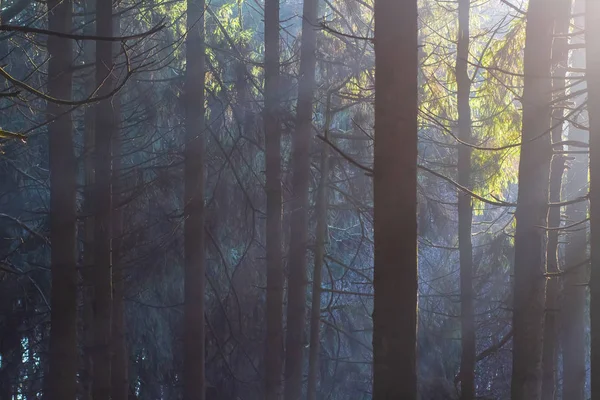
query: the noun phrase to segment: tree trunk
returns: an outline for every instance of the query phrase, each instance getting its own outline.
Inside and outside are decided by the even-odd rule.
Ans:
[[[556,393],[556,384],[555,380],[557,368],[558,342],[558,297],[561,283],[557,276],[548,280],[547,287],[544,328],[544,337],[542,363],[542,399],[554,400]],[[554,42],[552,48],[552,75],[558,78],[552,81],[554,98],[558,100],[563,98],[565,94],[565,80],[568,61],[568,39],[566,35],[569,30],[572,0],[554,0],[551,4],[554,23]],[[547,223],[549,227],[546,253],[548,273],[559,273],[559,261],[558,252],[559,230],[553,229],[561,225],[561,207],[551,207],[548,211]],[[550,202],[560,202],[563,176],[565,168],[565,158],[563,154],[552,154],[550,174],[549,197]],[[557,106],[552,110],[552,130],[551,137],[552,143],[562,142],[564,111],[563,107]],[[554,150],[561,150],[563,146],[560,146]]]
[[[373,360],[374,367],[373,400],[395,399],[412,400],[417,398],[416,354],[417,308],[417,147],[418,45],[417,0],[375,0],[375,52],[376,62],[374,176],[374,267]]]
[[[566,233],[565,260],[563,287],[563,300],[561,316],[562,334],[563,386],[562,399],[585,400],[586,364],[586,319],[585,315],[587,290],[584,285],[588,279],[587,270],[589,266],[588,257],[587,229],[575,229]],[[588,154],[573,154],[573,159],[570,163],[567,173],[565,188],[566,197],[575,198],[587,194],[588,188]],[[565,206],[566,224],[571,224],[586,220],[588,211],[587,202],[581,202]],[[568,135],[569,140],[584,142],[588,141],[588,133],[576,127],[571,124]],[[572,66],[578,68],[585,68],[584,50],[575,50],[572,55]],[[575,0],[573,13],[582,13],[585,0]],[[583,28],[583,17],[579,17],[574,20],[576,26],[575,30]],[[569,89],[573,92],[585,89],[585,82],[574,86]],[[574,99],[575,107],[581,106],[586,96],[580,96]],[[579,151],[583,149],[575,146],[569,146],[569,150]],[[577,37],[572,40],[582,41],[584,38]]]
[[[313,91],[315,86],[316,50],[316,37],[318,4],[317,0],[304,0],[303,9],[299,87],[297,107],[296,129],[292,137],[292,164],[291,233],[290,240],[288,292],[285,370],[285,400],[299,400],[302,394],[304,337],[305,333],[306,275],[308,228],[309,191],[310,169],[310,147],[312,140]]]
[[[95,116],[96,120],[95,127],[94,163],[95,167],[94,198],[94,263],[92,276],[94,285],[93,310],[93,334],[94,338],[92,399],[97,400],[109,400],[111,393],[111,345],[112,283],[111,248],[112,223],[111,218],[112,209],[111,188],[112,172],[111,139],[117,134],[115,114],[111,98],[100,102],[96,105]],[[113,43],[99,40],[96,45],[96,84],[100,96],[110,93],[113,87]],[[113,36],[112,1],[98,1],[96,5],[96,33],[100,36]]]
[[[115,116],[115,133],[111,142],[113,158],[112,183],[113,216],[112,225],[112,247],[113,281],[112,326],[111,338],[112,342],[111,393],[111,400],[128,400],[129,389],[128,372],[128,356],[126,342],[125,315],[124,303],[125,289],[122,239],[123,231],[123,210],[119,207],[124,189],[122,183],[122,131],[119,125],[121,117],[120,100],[118,95],[112,100]],[[116,13],[113,17],[114,29],[114,35],[119,36],[121,31],[120,14]],[[116,53],[119,47],[113,45]]]
[[[586,364],[586,320],[585,316],[586,302],[586,289],[585,284],[588,280],[587,268],[589,268],[587,234],[586,229],[575,229],[567,234],[567,244],[565,250],[565,263],[563,286],[563,301],[561,309],[563,378],[562,399],[585,400]],[[587,155],[576,155],[570,165],[567,175],[565,192],[569,194],[569,198],[574,198],[585,195],[587,190],[588,157]],[[567,225],[583,221],[587,218],[588,207],[585,201],[567,206],[565,212]],[[569,129],[569,140],[587,141],[587,133],[572,126]],[[582,148],[570,146],[570,150],[578,151]]]
[[[472,201],[469,194],[458,191],[458,223],[460,270],[461,308],[461,400],[473,400],[475,396],[475,379],[476,345],[474,313],[472,229],[472,218],[473,214]],[[471,143],[471,119],[470,96],[471,82],[468,73],[468,62],[470,39],[470,0],[460,0],[458,4],[458,20],[459,18],[456,69],[458,112],[458,134],[461,140],[466,143]],[[468,146],[459,144],[458,151],[458,183],[464,187],[471,188],[471,157],[472,149]]]
[[[591,399],[600,399],[600,249],[597,244],[600,243],[600,195],[595,191],[600,191],[600,47],[600,3],[596,0],[587,0],[585,14],[586,64],[586,74],[588,89],[589,143],[590,153],[590,239],[591,247],[590,303],[591,369]]]
[[[50,161],[50,234],[52,246],[51,255],[52,286],[51,293],[51,325],[48,372],[45,381],[45,399],[76,400],[77,352],[77,312],[76,307],[77,295],[76,244],[76,161],[74,151],[72,122],[68,107],[48,102],[47,110],[48,118],[58,117],[48,125]],[[49,35],[47,45],[49,54],[48,69],[48,95],[55,98],[69,99],[72,94],[72,41]],[[72,29],[72,2],[68,0],[48,0],[48,28],[53,31],[70,33]]]
[[[205,400],[205,332],[204,309],[205,278],[204,207],[204,145],[205,125],[204,106],[205,64],[204,21],[205,4],[204,0],[187,0],[186,71],[184,88],[185,96],[185,119],[184,182],[185,187],[184,202],[184,242],[185,264],[184,337],[184,370],[183,375],[184,387],[183,400]]]
[[[95,107],[86,107],[84,112],[83,153],[83,167],[84,191],[83,210],[85,217],[83,221],[83,265],[80,273],[83,285],[81,297],[82,301],[82,361],[80,379],[82,390],[82,400],[92,400],[93,356],[93,292],[94,240],[94,219],[93,215],[94,209],[94,161],[93,154],[94,150],[95,112]],[[84,4],[85,16],[85,24],[82,32],[87,35],[95,35],[95,0],[86,0]],[[85,41],[83,45],[83,55],[85,64],[95,69],[95,41]],[[86,93],[92,93],[95,88],[95,77],[91,71],[84,84]]]
[[[281,221],[282,215],[281,164],[281,128],[279,117],[280,53],[279,42],[279,0],[265,0],[265,15],[264,19],[265,33],[265,98],[264,121],[266,152],[265,156],[267,209],[266,234],[266,257],[267,279],[266,310],[267,328],[265,354],[265,396],[267,400],[279,400],[281,392],[281,380],[283,365],[283,279],[281,241],[282,234]]]
[[[516,211],[513,318],[513,364],[511,394],[512,400],[541,400],[543,331],[546,281],[545,274],[546,270],[545,249],[546,232],[542,227],[547,226],[549,173],[552,150],[549,131],[551,124],[550,99],[551,95],[550,65],[553,27],[552,15],[545,0],[530,0],[527,14],[526,43],[524,55],[524,88],[522,100],[523,110],[522,141],[519,169],[518,203]]]
[[[307,400],[316,400],[317,396],[317,381],[319,366],[321,302],[322,268],[324,262],[328,223],[327,219],[329,168],[329,144],[322,142],[320,165],[321,175],[317,194],[316,215],[317,222],[316,231],[314,262],[314,267],[312,291],[310,337],[309,360],[307,390]],[[330,108],[331,100],[331,94],[328,94],[327,102],[326,106],[325,137],[328,137],[332,112]]]

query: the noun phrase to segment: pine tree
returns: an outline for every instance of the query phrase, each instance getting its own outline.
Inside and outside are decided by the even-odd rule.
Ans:
[[[77,275],[76,264],[76,204],[75,200],[76,180],[76,163],[74,151],[72,118],[66,106],[49,102],[47,108],[48,119],[52,120],[48,126],[50,161],[50,234],[52,246],[51,255],[52,286],[51,297],[51,326],[48,373],[45,379],[45,399],[76,400],[77,351],[76,328]],[[50,57],[48,64],[48,94],[54,98],[69,99],[72,93],[72,41],[50,36],[47,44]],[[48,0],[48,26],[50,30],[58,32],[72,32],[72,1]]]
[[[546,279],[546,264],[545,249],[546,233],[543,227],[547,226],[549,173],[552,150],[549,132],[551,124],[551,87],[550,70],[553,24],[551,9],[544,0],[531,0],[527,13],[526,42],[524,57],[524,86],[522,99],[523,113],[519,175],[518,201],[515,215],[516,219],[514,273],[513,318],[513,364],[511,394],[512,400],[540,400],[542,384],[542,358]]]
[[[304,0],[303,7],[301,51],[296,122],[296,129],[292,136],[292,175],[291,225],[289,261],[287,320],[285,364],[285,400],[299,400],[302,393],[304,351],[306,296],[308,233],[309,188],[310,172],[310,151],[313,135],[312,119],[313,113],[313,94],[315,85],[316,49],[316,36],[318,4],[317,0]]]
[[[460,271],[461,303],[461,386],[461,400],[472,400],[475,396],[475,378],[476,346],[474,312],[473,270],[472,227],[473,210],[470,194],[458,191],[458,200]],[[458,17],[459,21],[456,68],[458,110],[458,135],[462,142],[469,144],[471,140],[471,119],[470,96],[471,81],[468,74],[468,62],[470,38],[470,0],[460,0],[458,6]],[[471,185],[471,148],[465,144],[459,144],[458,151],[458,183],[468,189]]]
[[[374,165],[374,285],[373,336],[373,396],[375,400],[394,399],[417,400],[416,343],[417,313],[417,106],[418,51],[417,0],[375,0],[375,7],[375,134]]]
[[[590,312],[591,360],[591,400],[600,399],[600,252],[596,244],[600,239],[600,197],[596,191],[600,186],[600,56],[600,2],[592,0],[587,0],[585,4],[586,74],[588,93],[589,140],[590,184],[589,188],[590,198],[590,240],[591,246],[590,253],[591,259],[590,292]]]
[[[204,22],[205,4],[204,0],[187,0],[186,67],[184,89],[185,131],[184,170],[184,278],[185,284],[184,315],[183,396],[184,400],[204,400],[206,395],[205,374],[205,344],[204,295],[205,291],[204,192],[204,143],[206,130],[204,111],[205,61]]]
[[[279,26],[279,0],[265,0],[264,36],[265,54],[265,85],[264,90],[265,104],[263,117],[265,136],[265,159],[267,210],[266,233],[266,267],[267,271],[266,316],[265,369],[265,396],[267,400],[279,400],[281,393],[281,385],[283,366],[283,279],[281,240],[282,229],[281,225],[282,211],[281,166],[281,125],[279,111],[280,63]]]

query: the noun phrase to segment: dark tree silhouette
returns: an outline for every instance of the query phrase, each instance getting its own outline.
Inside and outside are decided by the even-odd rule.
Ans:
[[[265,105],[263,113],[265,140],[266,202],[267,211],[266,222],[266,275],[267,279],[266,308],[265,371],[265,396],[267,400],[278,400],[281,394],[283,366],[283,277],[281,241],[282,226],[281,151],[281,129],[279,101],[280,95],[280,62],[279,29],[280,8],[279,0],[265,0],[264,37],[265,52],[264,56],[265,68],[264,76],[265,84]]]
[[[205,323],[204,319],[205,273],[205,260],[204,225],[205,221],[204,198],[204,144],[206,131],[204,111],[205,61],[204,25],[205,17],[205,2],[201,0],[187,0],[186,67],[184,89],[185,134],[184,167],[184,233],[185,273],[183,381],[184,385],[183,396],[184,400],[204,400],[206,393],[204,360],[205,354]]]
[[[395,399],[417,399],[416,343],[417,311],[417,96],[418,55],[417,1],[377,0],[375,4],[375,63],[377,74],[375,84],[374,212],[374,263],[373,354],[373,396],[374,400]]]
[[[45,379],[45,399],[76,400],[77,350],[76,330],[77,326],[76,313],[77,297],[76,242],[76,204],[75,200],[76,172],[76,163],[74,151],[72,119],[68,107],[50,102],[47,107],[48,118],[53,120],[48,127],[50,163],[50,236],[52,244],[51,257],[52,282],[51,301],[51,309],[61,311],[51,313],[51,328],[48,367],[48,373]],[[72,94],[72,41],[50,36],[47,44],[50,57],[48,68],[48,94],[55,98],[70,98]],[[51,1],[47,2],[50,10],[48,17],[48,28],[58,32],[70,32],[72,28],[72,1]]]

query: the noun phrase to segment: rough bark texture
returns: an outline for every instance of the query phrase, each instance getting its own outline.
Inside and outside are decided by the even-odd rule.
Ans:
[[[585,14],[586,18],[585,25],[586,51],[586,73],[588,89],[588,103],[590,159],[590,239],[591,246],[590,305],[591,367],[591,399],[600,399],[600,249],[598,245],[600,241],[600,193],[596,192],[600,190],[600,3],[596,0],[587,0]]]
[[[375,0],[375,43],[376,73],[374,173],[374,263],[373,360],[374,375],[373,396],[374,400],[389,400],[394,399],[413,400],[417,398],[416,355],[417,309],[417,111],[418,48],[417,0]]]
[[[544,341],[542,365],[543,371],[542,398],[551,400],[555,398],[556,392],[556,385],[558,345],[558,298],[560,287],[560,282],[557,276],[548,280],[547,285],[545,322],[544,323]],[[568,33],[569,27],[572,0],[554,0],[548,5],[552,7],[554,25],[554,42],[552,48],[552,74],[558,78],[552,81],[554,99],[562,99],[565,94],[565,79],[568,60],[568,37],[564,34]],[[562,154],[553,154],[551,164],[550,175],[549,198],[550,202],[559,202],[561,198],[561,191],[566,157]],[[547,272],[556,274],[559,270],[558,244],[559,240],[559,231],[551,228],[548,232],[548,239],[546,252],[547,266]],[[552,112],[552,128],[551,138],[553,144],[562,141],[564,111],[563,107],[555,107]],[[561,223],[561,207],[551,207],[548,211],[548,227],[557,228]],[[559,146],[554,150],[561,150],[563,146]]]
[[[476,343],[474,314],[473,269],[472,228],[473,207],[471,197],[466,193],[458,191],[458,228],[460,263],[461,313],[461,400],[472,400],[475,396],[475,381]],[[471,139],[470,79],[468,75],[468,61],[470,38],[470,0],[460,0],[458,4],[459,32],[458,36],[456,69],[458,111],[458,135],[463,142],[470,143]],[[471,188],[471,148],[465,145],[459,145],[458,152],[458,183],[464,187]]]
[[[566,239],[563,287],[563,298],[561,318],[562,331],[561,335],[562,341],[563,380],[562,391],[563,399],[585,400],[586,365],[586,319],[585,314],[587,289],[583,284],[587,282],[588,278],[587,270],[589,266],[588,255],[587,229],[574,229],[566,235]],[[570,163],[566,176],[565,189],[566,197],[570,199],[585,195],[588,191],[587,175],[588,171],[588,154],[573,154],[573,159]],[[570,225],[586,219],[588,210],[587,202],[579,202],[565,207],[566,224]],[[569,128],[568,139],[587,143],[588,133],[572,125]],[[578,68],[585,68],[584,50],[575,50],[572,54],[572,66]],[[581,13],[584,9],[584,0],[575,0],[573,13]],[[583,29],[583,16],[574,19],[575,25],[574,30]],[[579,96],[574,99],[575,106],[580,106],[587,96]],[[583,82],[572,87],[571,92],[586,89]],[[581,147],[569,146],[569,150],[580,151]],[[583,41],[582,37],[574,37],[572,41]],[[578,122],[584,122],[579,117]]]
[[[304,0],[303,9],[299,89],[297,106],[296,129],[292,137],[292,165],[291,234],[290,239],[287,320],[285,364],[285,400],[299,400],[302,393],[306,303],[306,275],[308,230],[309,189],[310,169],[310,148],[312,136],[313,95],[315,83],[317,12],[317,0]]]
[[[324,260],[327,237],[327,229],[328,223],[327,219],[329,168],[329,145],[323,141],[321,150],[320,169],[321,175],[317,194],[316,215],[317,221],[315,247],[311,308],[309,362],[307,388],[307,400],[316,400],[317,396],[317,384],[319,365],[320,333],[322,268]],[[328,137],[328,133],[331,117],[330,103],[331,95],[329,95],[327,102],[325,129],[325,137]]]
[[[547,226],[549,171],[552,151],[550,137],[547,133],[551,125],[550,99],[551,95],[550,65],[553,25],[551,9],[545,0],[530,0],[527,14],[526,43],[524,58],[524,90],[522,100],[523,110],[522,143],[520,156],[518,202],[516,213],[513,318],[513,365],[511,391],[511,400],[541,400],[543,334],[546,279],[545,247],[546,231],[542,227]]]
[[[95,169],[94,188],[94,252],[93,281],[94,287],[93,308],[93,333],[94,337],[92,399],[97,400],[109,400],[111,392],[111,357],[112,273],[111,256],[112,202],[111,193],[112,165],[111,142],[116,132],[116,120],[112,100],[108,99],[97,103],[95,113],[95,129],[94,162]],[[113,44],[109,42],[96,42],[96,84],[100,96],[110,93],[113,87]],[[96,3],[96,33],[100,36],[113,36],[112,1],[103,0]]]
[[[48,125],[50,161],[50,220],[52,288],[51,295],[51,326],[48,373],[45,384],[45,399],[75,400],[76,396],[77,355],[76,324],[77,277],[76,264],[76,203],[75,199],[76,181],[76,163],[73,143],[71,114],[66,112],[67,107],[49,103],[47,108],[48,118],[59,117]],[[48,64],[48,95],[56,98],[69,99],[72,93],[72,41],[50,36],[47,43],[50,58]],[[50,30],[62,32],[72,32],[72,2],[68,0],[48,0],[48,26]]]
[[[205,69],[204,15],[205,4],[204,0],[187,0],[186,74],[184,87],[185,95],[185,140],[184,161],[185,165],[184,180],[184,243],[185,265],[184,346],[184,370],[183,375],[184,387],[183,400],[205,400],[205,332],[204,309],[205,278],[204,203],[204,151],[205,123],[204,103]]]
[[[280,79],[279,14],[279,0],[265,0],[265,96],[264,121],[266,152],[265,158],[267,209],[266,234],[266,265],[267,273],[266,316],[267,330],[265,348],[265,396],[267,400],[279,400],[281,393],[281,381],[283,366],[283,278],[281,244],[282,230],[281,226],[282,202],[281,179],[281,130],[278,112],[279,108],[278,104]]]

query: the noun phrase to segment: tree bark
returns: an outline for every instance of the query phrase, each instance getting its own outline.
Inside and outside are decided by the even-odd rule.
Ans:
[[[83,263],[81,274],[83,285],[81,297],[83,302],[82,311],[82,361],[80,378],[82,390],[82,400],[92,400],[93,358],[93,293],[94,281],[92,276],[94,263],[94,219],[93,215],[94,209],[94,157],[93,159],[95,131],[95,107],[87,107],[84,112],[83,152],[84,184],[84,194],[83,211],[86,216],[83,221]],[[84,3],[85,17],[85,25],[83,29],[84,34],[92,36],[95,32],[95,0],[88,0]],[[83,44],[84,60],[85,64],[95,68],[95,42],[86,40]],[[91,74],[85,80],[86,93],[91,93],[95,88],[95,76]]]
[[[111,98],[97,103],[95,113],[95,134],[94,157],[95,172],[94,185],[94,264],[92,273],[94,287],[93,308],[93,333],[94,337],[92,399],[97,400],[109,400],[111,393],[111,354],[112,282],[111,248],[112,224],[112,200],[111,196],[112,164],[111,144],[113,137],[117,134],[115,114]],[[113,72],[113,46],[112,42],[98,41],[96,45],[96,87],[100,87],[97,95],[102,96],[110,93],[114,85]],[[101,36],[113,36],[112,1],[96,1],[96,35]]]
[[[205,400],[205,332],[204,309],[205,278],[204,205],[204,152],[205,116],[204,108],[205,62],[204,22],[205,4],[204,0],[187,0],[186,72],[184,85],[185,99],[185,115],[184,186],[184,242],[185,264],[184,337],[184,370],[183,375],[184,387],[183,400]]]
[[[292,137],[292,167],[291,230],[290,239],[287,320],[285,363],[285,400],[299,400],[302,394],[304,337],[305,333],[306,285],[307,278],[306,274],[307,254],[310,165],[310,147],[313,135],[312,121],[313,109],[313,95],[315,84],[316,52],[316,39],[318,4],[317,0],[304,0],[303,9],[299,87],[296,121],[296,129]]]
[[[119,206],[124,188],[122,184],[122,132],[119,125],[121,117],[121,100],[118,94],[112,101],[115,115],[115,133],[111,142],[113,158],[112,181],[112,198],[113,206],[112,233],[113,289],[111,347],[113,352],[112,356],[111,379],[111,400],[128,400],[129,391],[128,370],[129,362],[126,341],[125,308],[124,302],[125,290],[125,281],[122,240],[123,230],[123,211]],[[120,14],[116,13],[113,17],[114,36],[119,36],[121,31]],[[117,47],[113,44],[115,51]]]
[[[281,221],[282,215],[281,164],[281,127],[279,117],[280,58],[279,35],[279,0],[265,0],[265,16],[264,20],[265,34],[265,95],[264,121],[266,152],[265,158],[267,210],[266,233],[266,259],[267,277],[266,312],[267,328],[265,354],[265,396],[267,400],[279,400],[281,393],[281,381],[283,365],[283,277],[281,240],[282,234]]]
[[[317,194],[316,213],[317,224],[316,231],[313,280],[312,290],[309,360],[307,388],[307,400],[316,400],[317,396],[317,382],[319,366],[320,335],[322,268],[324,262],[328,223],[327,218],[329,170],[329,144],[322,142],[320,165],[321,175]],[[328,138],[328,132],[330,128],[331,112],[330,106],[331,100],[331,95],[329,93],[326,106],[325,137]]]
[[[418,47],[417,0],[375,0],[375,53],[376,63],[375,106],[374,189],[374,271],[373,354],[374,371],[373,400],[396,399],[417,399],[416,353],[417,309],[417,148]]]
[[[51,305],[52,309],[48,373],[45,378],[45,399],[76,400],[77,352],[76,328],[77,324],[76,215],[76,161],[74,152],[72,119],[68,107],[48,102],[47,110],[48,118],[58,117],[48,125],[50,161],[50,232],[52,246],[51,253],[51,272],[52,276]],[[67,99],[72,96],[72,41],[49,36],[47,44],[50,57],[48,63],[48,96]],[[72,2],[68,0],[48,0],[48,26],[50,30],[62,32],[72,32]]]
[[[519,185],[516,218],[514,275],[513,326],[513,365],[511,391],[511,400],[540,400],[542,383],[542,354],[546,280],[545,275],[546,269],[545,250],[546,232],[542,227],[547,226],[549,173],[552,150],[550,138],[548,134],[551,124],[551,114],[550,107],[551,91],[550,66],[553,25],[552,14],[545,0],[531,0],[527,14],[526,43],[524,55],[524,75],[522,141],[519,170]]]
[[[558,299],[560,287],[560,282],[557,276],[548,280],[547,287],[544,328],[544,337],[542,363],[542,399],[554,400],[556,394],[556,384],[558,348]],[[565,80],[568,63],[568,39],[566,35],[569,30],[572,0],[554,0],[548,5],[552,8],[554,24],[554,42],[552,48],[552,75],[558,78],[552,81],[554,98],[558,100],[565,96]],[[549,202],[560,202],[563,176],[565,168],[565,156],[561,154],[553,154],[550,169]],[[548,239],[546,252],[547,266],[547,273],[559,273],[559,258],[558,253],[559,231],[551,228],[548,232]],[[555,107],[552,111],[552,130],[551,137],[552,143],[562,142],[564,111],[563,107]],[[548,211],[547,223],[549,227],[555,228],[561,225],[561,207],[550,207]]]
[[[600,241],[600,194],[596,191],[600,191],[600,43],[600,2],[593,0],[587,0],[585,14],[586,64],[586,74],[588,89],[589,145],[590,151],[589,157],[590,163],[590,238],[591,247],[590,252],[591,263],[590,288],[590,325],[591,347],[591,399],[600,399],[600,250],[597,245]]]
[[[458,223],[460,270],[461,308],[461,400],[474,400],[475,394],[476,337],[475,333],[473,275],[472,222],[473,213],[472,200],[469,194],[460,191],[457,193],[458,199]],[[458,4],[458,20],[459,18],[456,69],[458,112],[458,136],[465,143],[471,143],[471,119],[470,96],[471,81],[468,74],[468,63],[470,40],[470,0],[460,0]],[[472,149],[468,146],[459,144],[458,151],[458,183],[464,187],[471,188],[471,157]]]
[[[587,269],[589,268],[588,257],[587,229],[575,229],[566,234],[566,238],[563,287],[563,301],[561,313],[562,341],[563,380],[562,391],[563,399],[585,400],[586,367],[586,320],[585,316],[587,288],[583,285],[588,281]],[[573,159],[570,163],[565,184],[565,194],[570,198],[586,195],[588,190],[588,154],[573,154]],[[566,224],[572,224],[587,219],[588,209],[587,202],[579,202],[565,207]],[[569,140],[584,142],[588,141],[588,133],[571,124],[568,135]],[[576,68],[585,68],[584,50],[575,50],[572,55],[572,66]],[[575,0],[573,13],[583,12],[585,0]],[[569,89],[573,92],[585,89],[586,85],[583,81]],[[583,27],[583,17],[574,18],[575,30]],[[586,96],[579,96],[574,99],[575,107],[581,105]],[[579,151],[581,147],[569,146],[570,150]],[[572,40],[583,41],[579,37]]]

